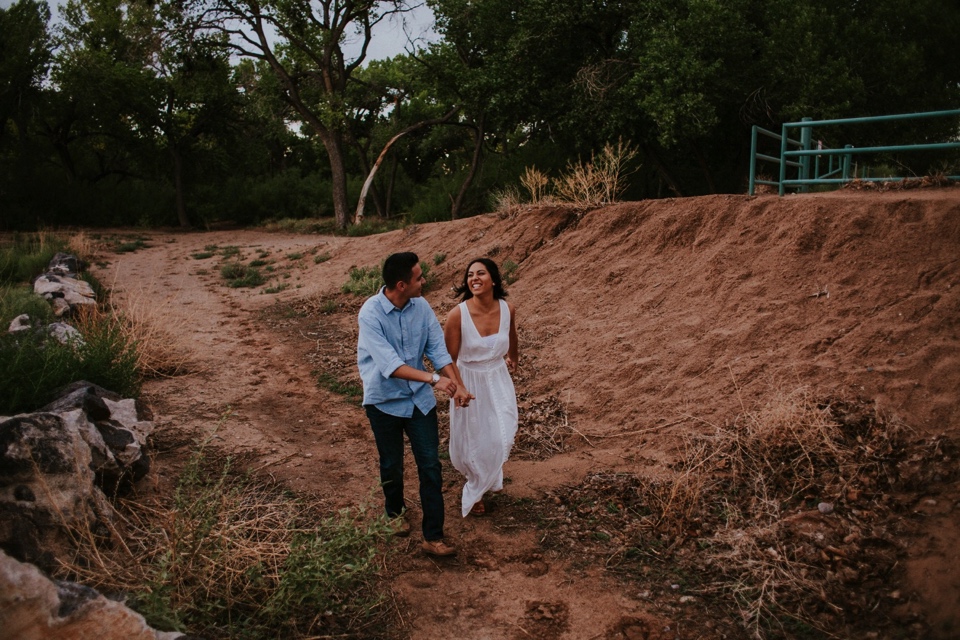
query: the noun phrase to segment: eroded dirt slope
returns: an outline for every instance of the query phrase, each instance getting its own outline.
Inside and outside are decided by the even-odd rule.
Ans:
[[[416,535],[402,545],[392,582],[398,604],[398,633],[412,637],[506,638],[737,637],[737,621],[711,619],[710,603],[682,594],[656,576],[626,581],[607,563],[544,547],[545,533],[524,509],[535,504],[540,522],[591,474],[665,473],[689,434],[708,431],[781,393],[805,387],[816,397],[855,399],[914,429],[915,437],[960,438],[960,188],[886,193],[838,193],[786,197],[719,196],[622,204],[584,213],[558,207],[413,227],[375,237],[350,239],[245,231],[151,233],[148,248],[112,260],[99,277],[121,295],[149,294],[166,306],[179,338],[195,360],[193,375],[148,382],[145,389],[170,448],[214,429],[219,446],[252,455],[251,467],[328,498],[332,507],[356,504],[374,495],[375,451],[362,409],[315,383],[323,372],[346,384],[356,383],[354,317],[360,301],[339,292],[352,266],[373,266],[392,251],[413,250],[429,265],[434,287],[427,296],[442,319],[454,302],[449,293],[470,258],[485,255],[517,265],[508,293],[518,310],[521,341],[521,429],[517,453],[506,466],[509,483],[487,519],[459,518],[459,476],[447,467],[448,534],[462,549],[455,562],[437,562],[419,555]],[[900,543],[895,621],[917,624],[907,635],[952,637],[960,604],[956,473],[911,496],[901,516],[912,524]],[[218,271],[220,257],[194,257],[208,247],[238,247],[244,261],[260,257],[275,265],[274,279],[255,289],[227,289]]]

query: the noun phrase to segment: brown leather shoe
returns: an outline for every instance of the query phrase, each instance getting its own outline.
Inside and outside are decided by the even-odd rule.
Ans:
[[[429,555],[444,557],[451,556],[456,554],[456,549],[454,546],[447,544],[443,539],[430,541],[425,540],[422,545],[423,552]]]
[[[393,518],[391,522],[392,535],[396,537],[408,537],[411,532],[411,525],[404,514]]]

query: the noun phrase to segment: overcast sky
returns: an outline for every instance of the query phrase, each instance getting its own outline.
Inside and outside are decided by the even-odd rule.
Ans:
[[[402,53],[411,46],[409,42],[413,41],[417,47],[423,47],[429,42],[436,41],[436,34],[433,29],[434,19],[432,11],[422,2],[415,10],[402,16],[392,16],[379,23],[375,29],[368,51],[367,59],[372,60],[389,58]],[[14,0],[0,0],[0,8],[7,9],[13,4]],[[54,0],[48,0],[56,18],[56,8],[59,3]],[[348,41],[345,48],[348,54],[352,50]]]

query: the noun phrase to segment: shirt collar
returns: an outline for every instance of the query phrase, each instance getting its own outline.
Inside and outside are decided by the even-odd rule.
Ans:
[[[407,308],[411,303],[412,299],[408,301],[406,305],[402,309],[395,306],[385,294],[385,286],[380,289],[376,297],[376,298],[380,305],[381,309],[384,314],[388,314],[394,311],[400,312]]]

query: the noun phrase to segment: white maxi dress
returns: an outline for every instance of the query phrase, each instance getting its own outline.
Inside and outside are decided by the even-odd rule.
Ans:
[[[487,491],[497,491],[503,489],[503,468],[512,447],[518,426],[518,412],[515,388],[504,359],[509,347],[510,310],[505,301],[500,300],[500,325],[497,333],[486,337],[480,337],[465,302],[460,303],[461,323],[461,342],[457,360],[457,365],[467,390],[476,397],[466,408],[456,408],[452,399],[450,405],[450,454],[452,465],[467,478],[462,495],[462,516],[466,516]]]

